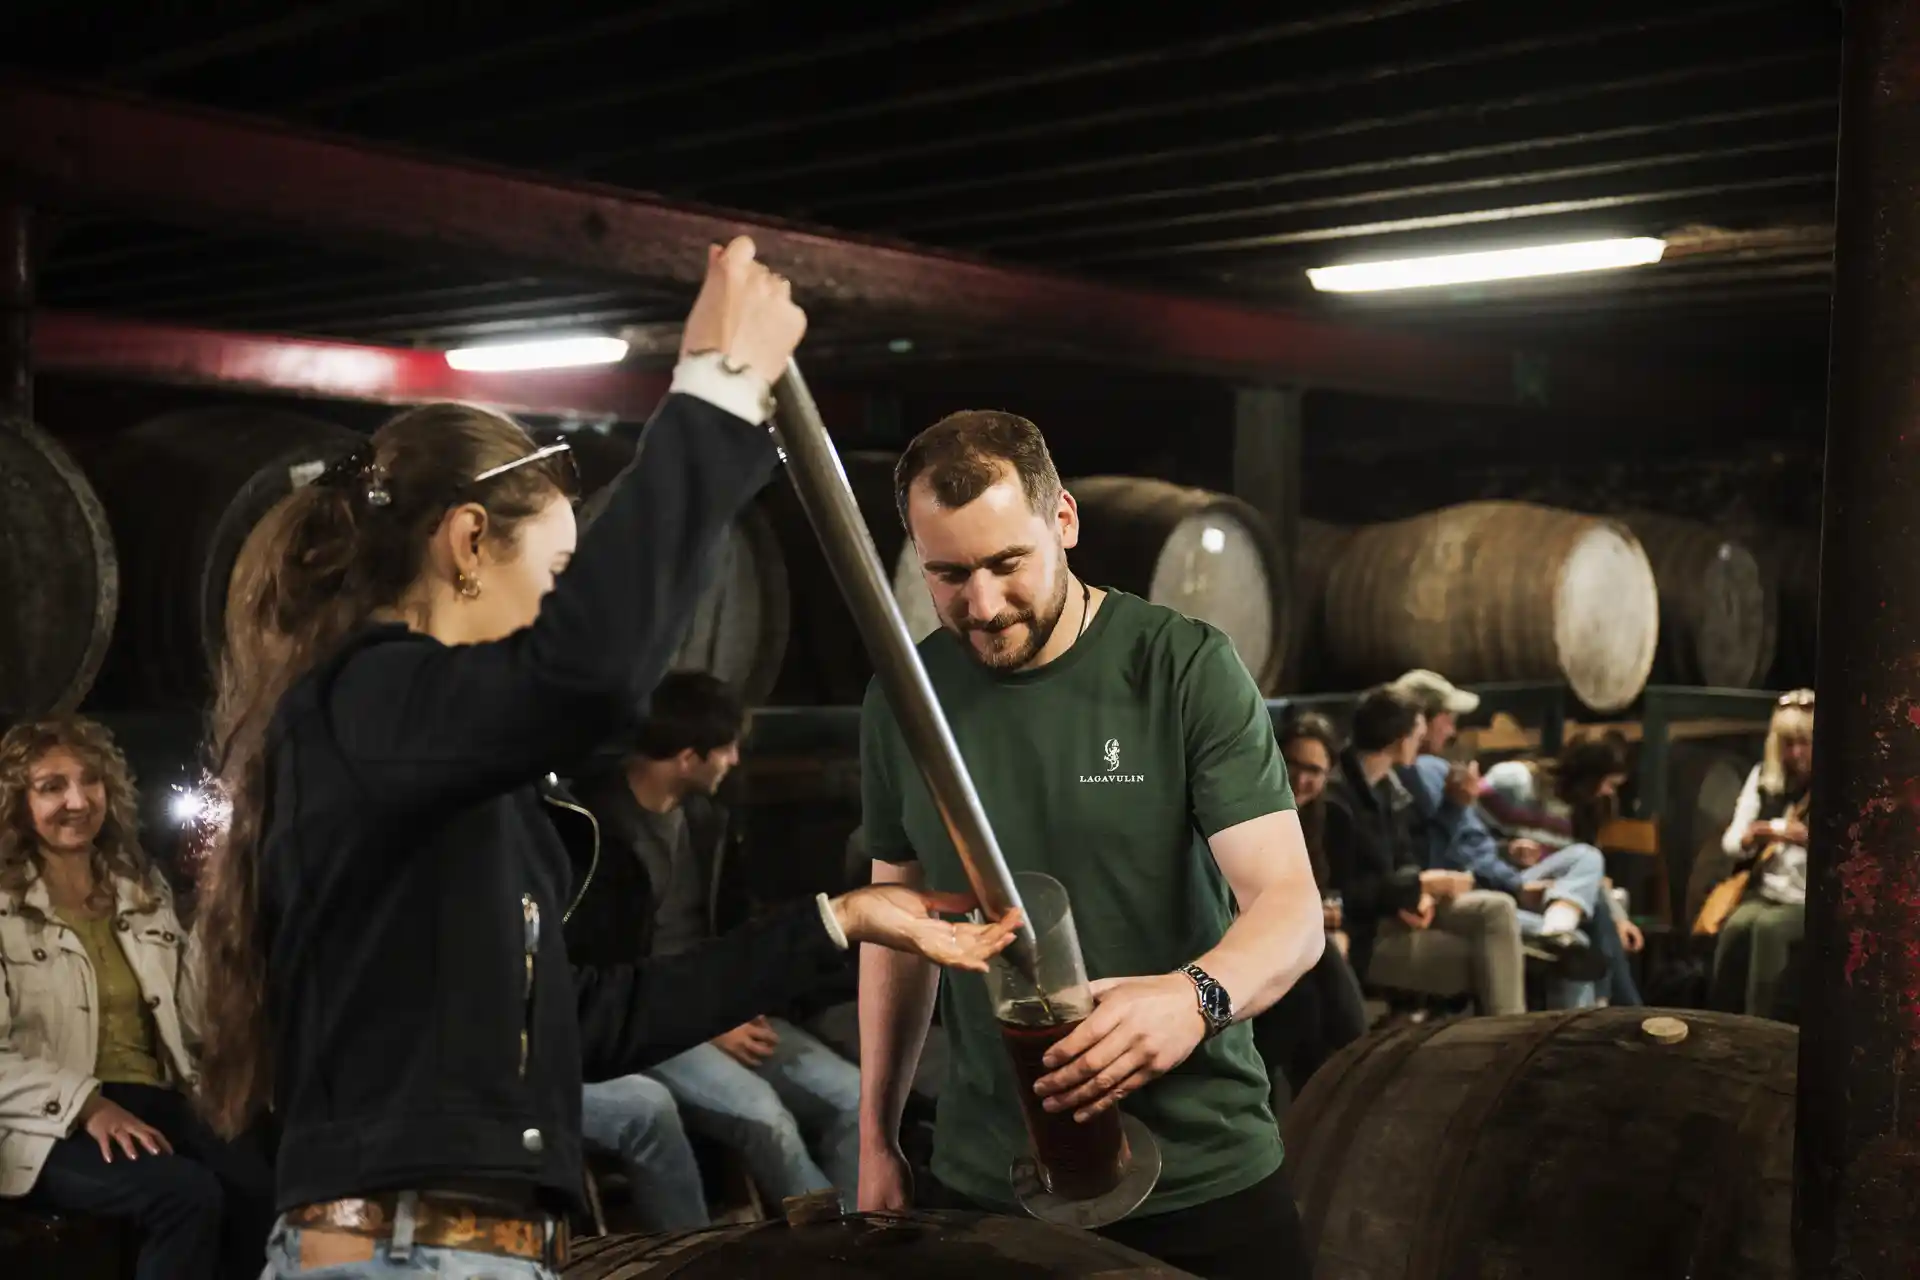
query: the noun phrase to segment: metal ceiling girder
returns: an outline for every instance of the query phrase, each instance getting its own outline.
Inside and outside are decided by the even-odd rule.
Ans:
[[[36,371],[176,384],[239,387],[304,396],[399,405],[444,400],[483,404],[510,412],[595,421],[645,422],[668,389],[669,373],[626,366],[604,366],[506,373],[463,372],[450,368],[442,352],[273,335],[231,332],[181,325],[42,310],[33,317],[33,363]]]
[[[1516,379],[1516,353],[1504,345],[1462,342],[1227,302],[1146,291],[881,241],[804,229],[767,218],[681,204],[607,186],[565,182],[299,130],[246,117],[18,78],[0,78],[0,166],[33,200],[112,209],[144,218],[366,247],[394,254],[426,252],[572,276],[696,285],[704,269],[704,245],[745,232],[807,301],[856,306],[895,317],[1037,340],[1069,340],[1124,365],[1183,369],[1262,381],[1467,403],[1512,404],[1540,396],[1538,356],[1524,357],[1530,378]],[[1568,355],[1546,362],[1545,400],[1593,419],[1630,414],[1682,421],[1704,415],[1768,418],[1784,411],[1775,389],[1591,355]]]

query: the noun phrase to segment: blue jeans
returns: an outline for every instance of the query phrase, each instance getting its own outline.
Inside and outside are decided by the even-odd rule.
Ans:
[[[300,1269],[300,1228],[288,1226],[283,1220],[276,1224],[267,1244],[267,1267],[261,1274],[261,1280],[299,1277],[303,1280],[384,1280],[401,1277],[433,1277],[437,1280],[558,1280],[556,1273],[533,1261],[472,1251],[410,1244],[412,1219],[404,1210],[396,1214],[394,1239],[376,1242],[372,1260]]]
[[[1615,906],[1609,895],[1602,893],[1596,901],[1594,912],[1585,929],[1590,944],[1607,961],[1608,973],[1597,982],[1551,980],[1546,984],[1545,1003],[1548,1008],[1569,1009],[1593,1007],[1604,996],[1611,1007],[1637,1006],[1644,1002],[1632,972],[1631,961],[1619,937]],[[1543,918],[1534,913],[1520,912],[1522,934],[1538,933]]]
[[[1527,883],[1546,883],[1545,902],[1568,901],[1577,906],[1585,917],[1593,917],[1602,888],[1606,870],[1604,855],[1596,848],[1583,844],[1571,844],[1542,858],[1535,866],[1522,872]]]
[[[1618,946],[1609,915],[1603,915],[1607,906],[1604,893],[1605,855],[1590,845],[1575,843],[1545,856],[1538,864],[1521,872],[1528,883],[1544,883],[1544,903],[1567,901],[1579,908],[1586,920],[1581,932],[1590,945],[1606,954],[1602,934],[1606,934]],[[1549,1008],[1583,1008],[1595,1005],[1601,993],[1600,983],[1551,978],[1546,984],[1546,1003]],[[1543,913],[1520,911],[1519,920],[1522,938],[1538,936],[1544,924]]]
[[[698,1228],[709,1223],[698,1165],[686,1135],[690,1128],[740,1151],[758,1187],[775,1199],[836,1186],[850,1208],[857,1188],[859,1069],[810,1034],[781,1019],[769,1019],[780,1040],[773,1053],[756,1068],[746,1067],[710,1043],[694,1047],[642,1074],[585,1086],[583,1093],[583,1135],[590,1146],[617,1154],[624,1163],[643,1230],[662,1231]],[[803,1130],[814,1137],[819,1161],[809,1152]]]
[[[619,1156],[628,1180],[640,1229],[649,1233],[696,1229],[710,1224],[699,1166],[684,1129],[678,1106],[665,1084],[645,1075],[634,1075],[584,1086],[582,1137],[588,1147]]]
[[[175,1276],[250,1278],[259,1271],[264,1240],[274,1218],[271,1169],[249,1144],[223,1142],[197,1118],[187,1097],[175,1089],[118,1082],[100,1085],[101,1094],[165,1134],[173,1154],[140,1153],[137,1159],[103,1160],[98,1144],[83,1129],[54,1143],[25,1204],[119,1219],[137,1226],[141,1238],[134,1280],[167,1280]]]

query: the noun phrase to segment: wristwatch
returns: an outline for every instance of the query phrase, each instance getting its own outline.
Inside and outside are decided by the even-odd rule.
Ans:
[[[1230,995],[1222,985],[1195,964],[1186,964],[1179,970],[1194,983],[1199,1010],[1206,1025],[1206,1038],[1212,1038],[1232,1025],[1233,1013]]]

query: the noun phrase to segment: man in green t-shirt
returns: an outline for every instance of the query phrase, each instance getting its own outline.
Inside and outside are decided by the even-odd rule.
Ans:
[[[1009,413],[960,412],[914,439],[897,464],[896,495],[942,626],[919,645],[921,656],[1010,868],[1048,873],[1066,886],[1099,1007],[1049,1053],[1038,1093],[1082,1119],[1119,1104],[1153,1132],[1163,1152],[1163,1175],[1145,1204],[1102,1234],[1182,1268],[1210,1277],[1307,1275],[1298,1217],[1280,1168],[1284,1151],[1268,1101],[1269,1081],[1247,1024],[1317,961],[1324,944],[1320,902],[1267,710],[1256,686],[1221,631],[1129,594],[1092,588],[1071,574],[1065,552],[1078,541],[1078,515],[1035,425]],[[865,947],[861,959],[861,1209],[902,1209],[910,1199],[1018,1212],[1007,1169],[1028,1147],[1015,1085],[981,976],[949,978],[918,961]],[[862,713],[863,829],[876,880],[966,890],[966,874],[884,695],[870,687]],[[939,990],[952,1060],[939,1102],[932,1168],[938,1187],[910,1188],[897,1127]]]

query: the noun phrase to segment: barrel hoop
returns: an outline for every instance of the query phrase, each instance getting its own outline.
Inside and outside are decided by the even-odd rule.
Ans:
[[[1730,1269],[1739,1262],[1733,1247],[1734,1207],[1742,1198],[1734,1190],[1742,1185],[1742,1175],[1751,1172],[1750,1158],[1764,1130],[1772,1126],[1780,1094],[1765,1083],[1755,1086],[1752,1097],[1738,1124],[1729,1132],[1721,1145],[1714,1184],[1717,1193],[1708,1199],[1695,1226],[1694,1240],[1686,1275],[1704,1280],[1739,1280]]]
[[[1483,1073],[1448,1122],[1438,1148],[1438,1161],[1427,1184],[1426,1202],[1419,1217],[1421,1227],[1414,1238],[1429,1244],[1411,1253],[1406,1280],[1439,1280],[1449,1268],[1458,1229],[1458,1212],[1466,1197],[1459,1195],[1460,1181],[1477,1146],[1473,1140],[1499,1105],[1506,1091],[1540,1050],[1572,1022],[1598,1014],[1599,1009],[1576,1009],[1553,1016],[1539,1016],[1535,1029],[1505,1045],[1494,1065]]]
[[[607,1272],[603,1280],[627,1280],[642,1275],[659,1280],[663,1280],[679,1272],[692,1261],[742,1238],[753,1231],[773,1226],[773,1221],[751,1224],[747,1230],[742,1230],[742,1224],[715,1224],[706,1228],[677,1233],[654,1244],[638,1255],[623,1258],[614,1270]],[[645,1267],[630,1267],[637,1263],[646,1263]],[[587,1261],[583,1257],[573,1261]]]
[[[1344,1104],[1326,1140],[1305,1142],[1303,1156],[1324,1151],[1337,1156],[1350,1150],[1359,1127],[1407,1060],[1421,1045],[1448,1024],[1440,1021],[1431,1021],[1414,1026],[1404,1026],[1362,1060],[1357,1070],[1342,1076],[1334,1094]],[[1329,1210],[1342,1165],[1335,1165],[1313,1176],[1303,1208],[1303,1225],[1309,1250],[1317,1252],[1322,1228]],[[1304,1162],[1311,1168],[1317,1162],[1310,1159]],[[1298,1188],[1301,1180],[1296,1177],[1293,1184]]]

